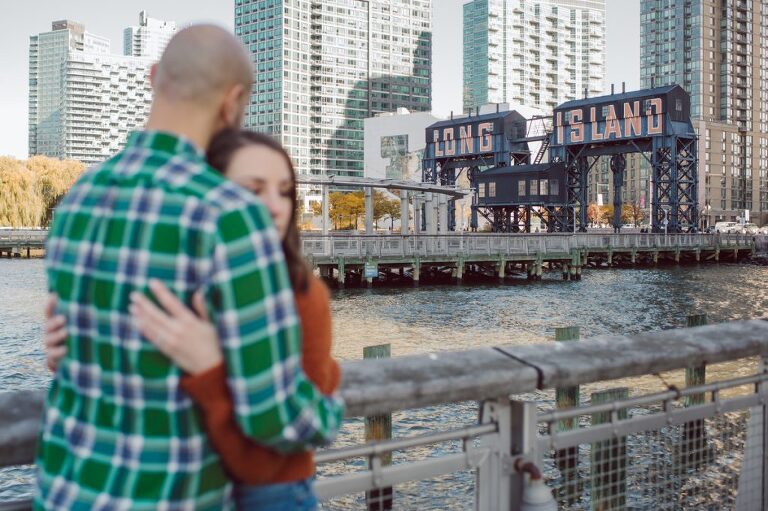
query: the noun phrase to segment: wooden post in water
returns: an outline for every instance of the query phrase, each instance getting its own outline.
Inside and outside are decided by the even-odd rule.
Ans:
[[[365,438],[366,442],[385,440],[391,439],[392,427],[392,418],[391,414],[386,414],[365,417]],[[366,492],[367,511],[383,511],[392,509],[393,499],[393,487],[385,487],[376,489]],[[364,359],[370,359],[389,358],[391,355],[391,345],[388,344],[364,347],[363,354]],[[381,456],[382,465],[387,465],[391,464],[391,452]]]
[[[626,504],[626,496],[627,492],[626,475],[627,456],[626,437],[620,437],[602,441],[594,442],[591,447],[591,509],[595,511],[611,509],[624,509]],[[591,403],[594,405],[628,398],[629,394],[628,388],[624,387],[597,392],[591,395]],[[612,412],[593,413],[592,420],[593,426],[611,421]],[[625,419],[627,415],[626,408],[618,411],[618,419]]]
[[[681,461],[691,468],[697,468],[707,461],[708,446],[704,419],[700,419],[685,423],[683,433],[683,449],[684,455]],[[706,365],[686,368],[685,381],[686,387],[706,384]],[[707,314],[694,314],[687,316],[687,328],[707,325]],[[685,407],[700,405],[705,403],[705,393],[698,393],[686,397]]]
[[[580,476],[578,472],[579,446],[556,451],[555,456],[556,463],[562,475],[563,483],[558,495],[558,503],[561,508],[572,505],[580,500],[581,492]],[[556,405],[558,409],[579,407],[580,393],[579,386],[556,388]],[[555,331],[555,342],[561,342],[578,341],[580,337],[580,327],[557,327]],[[558,422],[557,427],[560,432],[579,428],[578,420],[573,418],[564,420]]]

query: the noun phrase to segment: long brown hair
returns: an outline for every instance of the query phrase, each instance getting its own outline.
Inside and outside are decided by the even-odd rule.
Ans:
[[[296,220],[297,205],[298,203],[296,189],[296,174],[290,157],[287,152],[277,140],[265,134],[245,130],[225,129],[214,136],[209,146],[206,157],[210,165],[216,170],[225,175],[233,156],[238,150],[251,145],[264,146],[281,154],[285,159],[289,168],[293,185],[291,218],[282,244],[291,284],[295,292],[306,292],[308,285],[309,269],[301,254],[299,232]]]

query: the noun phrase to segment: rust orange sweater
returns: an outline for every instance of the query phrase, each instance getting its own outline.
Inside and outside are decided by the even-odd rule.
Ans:
[[[235,482],[253,485],[298,481],[312,476],[315,470],[312,452],[306,452],[284,455],[255,443],[243,434],[236,423],[233,413],[233,402],[226,381],[226,370],[223,363],[201,374],[182,378],[181,386],[201,409],[207,433],[214,447],[221,457],[224,468]],[[311,275],[306,293],[296,293],[296,304],[302,330],[302,363],[305,373],[321,392],[329,394],[337,389],[340,379],[339,365],[331,356],[331,319],[329,293],[324,283]]]

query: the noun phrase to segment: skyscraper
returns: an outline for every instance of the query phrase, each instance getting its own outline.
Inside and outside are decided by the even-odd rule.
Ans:
[[[139,15],[139,25],[128,27],[124,29],[123,54],[138,57],[147,57],[155,60],[159,59],[165,47],[176,32],[176,26],[175,22],[155,19],[148,16],[146,11],[141,11]]]
[[[288,149],[299,173],[363,176],[364,163],[363,120],[378,113],[396,111],[399,106],[414,111],[430,111],[431,104],[431,0],[235,0],[235,32],[250,50],[255,68],[255,83],[246,120],[247,127],[274,134]]]
[[[699,137],[699,206],[706,225],[710,225],[719,220],[735,221],[740,217],[758,223],[768,223],[768,56],[768,2],[761,0],[641,0],[641,82],[644,87],[678,83],[691,94],[692,115]]]
[[[29,154],[80,160],[88,164],[100,162],[117,152],[123,145],[129,132],[142,127],[148,114],[151,101],[151,89],[148,78],[149,69],[164,47],[156,36],[150,36],[150,46],[132,48],[142,56],[111,54],[109,40],[86,31],[84,25],[67,20],[53,22],[51,31],[31,36],[29,51]]]
[[[466,112],[488,103],[501,103],[520,104],[549,112],[560,103],[587,95],[594,96],[602,93],[605,73],[605,0],[474,0],[464,5],[463,36],[464,67],[463,76],[463,105]]]

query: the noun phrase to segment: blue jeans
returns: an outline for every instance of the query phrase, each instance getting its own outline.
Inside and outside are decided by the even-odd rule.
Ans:
[[[312,477],[301,481],[254,486],[248,485],[236,485],[234,493],[237,511],[316,511],[318,507],[317,499],[314,493],[314,482]]]

